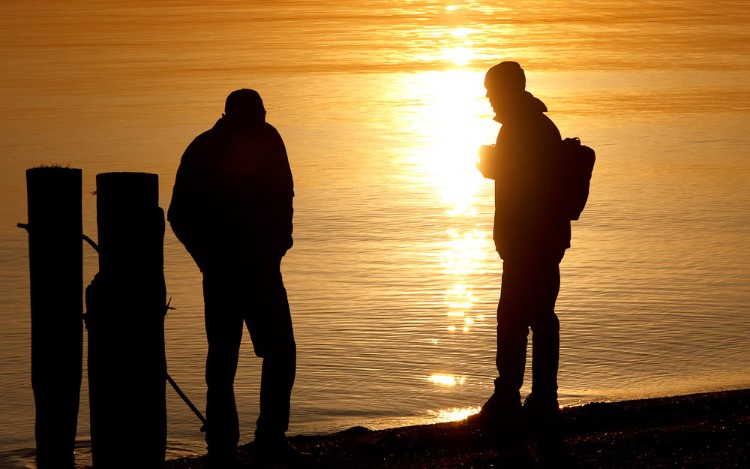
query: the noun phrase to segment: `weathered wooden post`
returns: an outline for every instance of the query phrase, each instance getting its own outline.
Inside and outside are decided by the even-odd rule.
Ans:
[[[19,226],[26,228],[29,234],[29,247],[31,306],[32,382],[36,408],[35,431],[37,454],[38,468],[73,468],[82,370],[82,314],[83,310],[82,249],[82,173],[80,169],[57,167],[40,167],[27,170],[28,224]]]
[[[166,444],[166,364],[164,338],[164,316],[166,312],[166,291],[163,270],[164,213],[158,205],[158,175],[143,173],[106,173],[97,175],[97,211],[99,246],[99,271],[86,291],[87,314],[86,319],[89,341],[88,359],[93,468],[159,468],[164,466]]]

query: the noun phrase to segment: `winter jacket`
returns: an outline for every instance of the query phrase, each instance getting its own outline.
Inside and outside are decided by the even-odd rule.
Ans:
[[[226,118],[222,118],[211,129],[197,137],[186,149],[178,170],[167,217],[177,238],[183,243],[202,271],[215,267],[221,268],[263,257],[282,257],[292,245],[293,179],[285,147],[281,137],[274,127],[266,123],[254,129],[244,130],[235,129]]]
[[[497,250],[503,259],[513,256],[527,257],[531,255],[560,256],[570,245],[570,223],[561,205],[563,199],[560,160],[561,135],[554,123],[544,114],[548,110],[542,101],[525,91],[502,118],[502,126],[499,132],[491,162],[482,167],[484,176],[495,180],[495,214],[493,236]]]

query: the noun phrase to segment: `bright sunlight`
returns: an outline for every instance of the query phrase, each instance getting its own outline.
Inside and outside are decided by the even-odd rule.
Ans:
[[[412,77],[406,84],[405,95],[421,104],[418,115],[411,116],[408,126],[412,127],[413,133],[425,139],[416,149],[415,160],[429,182],[436,186],[451,215],[459,215],[471,210],[474,196],[483,178],[475,168],[478,146],[486,142],[488,133],[484,124],[489,107],[483,93],[482,72],[457,70],[448,71],[425,72]]]

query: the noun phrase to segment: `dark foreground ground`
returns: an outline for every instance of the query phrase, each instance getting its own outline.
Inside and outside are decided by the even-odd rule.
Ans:
[[[304,467],[345,469],[384,468],[484,468],[531,467],[623,468],[664,467],[750,468],[750,390],[734,391],[612,403],[598,403],[563,409],[564,438],[570,456],[565,461],[543,460],[539,445],[533,442],[529,443],[525,452],[501,450],[481,435],[474,420],[373,431],[360,427],[329,435],[292,437],[291,441],[298,448],[313,454],[313,460]],[[201,469],[206,467],[202,458],[184,458],[167,463],[168,469]],[[238,451],[242,460],[249,460],[250,446],[245,446]]]

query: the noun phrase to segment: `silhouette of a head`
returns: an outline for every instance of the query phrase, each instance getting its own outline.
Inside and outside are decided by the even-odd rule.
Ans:
[[[257,91],[250,89],[239,89],[229,94],[226,100],[224,115],[235,128],[240,129],[248,129],[260,126],[265,122],[266,112],[261,97]]]
[[[495,120],[502,123],[514,112],[514,108],[518,103],[518,98],[522,96],[525,92],[526,80],[524,71],[517,62],[507,61],[498,64],[490,68],[486,74],[484,84],[487,91],[486,95],[495,113]]]
[[[486,74],[484,84],[488,90],[492,89],[507,94],[519,93],[525,91],[526,79],[524,71],[517,62],[509,61],[504,61],[490,68]]]
[[[263,113],[265,110],[262,99],[257,91],[250,89],[239,89],[229,94],[226,100],[225,107],[225,113],[227,116],[231,116],[239,114],[256,113]]]

